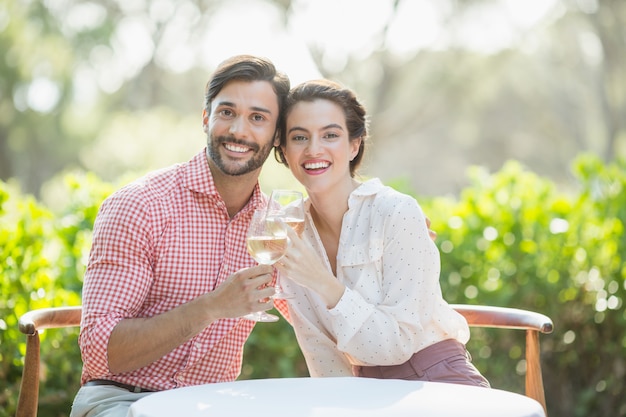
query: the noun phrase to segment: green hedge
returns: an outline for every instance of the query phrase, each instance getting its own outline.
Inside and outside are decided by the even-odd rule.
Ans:
[[[66,305],[80,305],[80,294],[85,263],[91,240],[91,230],[100,202],[113,190],[112,186],[101,182],[92,175],[68,177],[65,184],[67,196],[64,208],[58,213],[53,213],[29,196],[23,196],[15,186],[0,182],[0,284],[3,296],[0,303],[0,416],[10,416],[15,412],[25,350],[25,337],[17,328],[18,317],[30,309]],[[80,355],[77,346],[77,331],[72,329],[55,329],[42,332],[42,355],[40,416],[66,416],[74,394],[78,388],[81,365]]]
[[[555,184],[528,171],[515,162],[508,163],[499,172],[492,174],[475,167],[468,173],[471,183],[458,198],[418,198],[438,234],[437,242],[442,254],[442,286],[445,298],[452,303],[486,304],[524,308],[541,312],[551,317],[555,324],[555,333],[541,337],[543,371],[549,416],[626,416],[626,377],[626,316],[623,306],[626,289],[626,162],[605,165],[593,156],[581,156],[573,165],[572,190],[560,190]],[[63,208],[53,211],[10,184],[0,183],[0,281],[3,296],[0,300],[0,417],[14,415],[26,339],[17,329],[17,317],[32,308],[79,304],[83,273],[91,239],[91,229],[100,202],[117,187],[90,175],[67,176],[62,194]],[[78,385],[81,366],[75,329],[47,330],[42,335],[42,360],[46,365],[41,374],[40,416],[66,416]],[[242,378],[283,377],[308,375],[290,326],[282,319],[277,323],[257,325],[247,344]],[[524,335],[521,331],[474,329],[468,347],[478,368],[488,377],[494,387],[523,393],[523,355]],[[391,184],[404,192],[416,194],[401,183]]]
[[[626,416],[626,334],[626,316],[623,306],[626,290],[626,165],[624,161],[606,167],[592,156],[582,156],[573,164],[573,173],[577,181],[576,192],[561,191],[553,183],[524,170],[518,163],[510,162],[495,176],[477,168],[470,173],[471,185],[464,190],[459,200],[435,199],[426,208],[439,235],[437,240],[442,252],[442,286],[448,302],[508,306],[539,311],[551,317],[555,325],[554,333],[541,337],[544,380],[549,416]],[[468,347],[477,365],[489,378],[495,387],[523,392],[523,379],[516,376],[524,373],[523,350],[523,332],[511,330],[476,331]]]

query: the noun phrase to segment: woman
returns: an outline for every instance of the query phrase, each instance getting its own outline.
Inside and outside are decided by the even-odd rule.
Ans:
[[[440,264],[439,253],[429,234],[424,215],[415,199],[385,186],[376,178],[361,183],[355,179],[355,172],[363,157],[367,135],[366,111],[352,91],[326,80],[304,82],[290,92],[284,114],[280,146],[275,149],[278,160],[287,166],[307,191],[305,228],[301,239],[290,230],[292,244],[286,255],[275,265],[284,278],[282,285],[296,297],[288,301],[289,315],[311,376],[356,376],[440,381],[488,387],[489,383],[474,367],[465,348],[469,335],[468,323],[443,300],[439,283]]]

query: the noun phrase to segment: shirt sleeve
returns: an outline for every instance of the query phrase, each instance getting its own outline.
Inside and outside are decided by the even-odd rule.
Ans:
[[[151,252],[151,232],[148,220],[150,208],[129,187],[111,196],[102,204],[94,226],[93,241],[83,286],[83,313],[79,343],[85,368],[92,377],[96,377],[108,374],[107,348],[110,336],[114,328],[122,319],[136,316],[147,295],[153,278]]]
[[[415,199],[406,196],[385,202],[385,210],[373,204],[369,217],[359,212],[359,223],[368,218],[367,226],[355,225],[344,250],[351,252],[341,270],[348,285],[338,304],[329,311],[338,349],[348,354],[363,365],[392,365],[405,362],[414,353],[436,340],[451,338],[467,339],[469,335],[462,317],[452,310],[442,298],[439,282],[440,260],[438,249],[430,238],[423,213]],[[360,238],[354,233],[364,233],[367,227],[367,235]]]

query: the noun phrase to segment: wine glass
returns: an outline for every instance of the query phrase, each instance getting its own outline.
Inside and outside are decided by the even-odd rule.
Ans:
[[[279,233],[284,224],[290,226],[300,237],[304,229],[304,211],[303,196],[301,192],[290,190],[281,190],[277,189],[272,191],[268,205],[266,214],[267,222],[271,228]],[[277,276],[275,286],[276,290],[274,298],[283,298],[281,299],[293,298],[293,296],[284,292]]]
[[[247,249],[251,256],[260,264],[272,265],[284,255],[288,245],[288,238],[286,232],[283,228],[278,229],[276,225],[270,225],[266,220],[266,210],[255,210],[246,234]],[[263,311],[246,314],[244,318],[251,320],[265,322],[273,322],[279,319],[276,315],[269,314]]]

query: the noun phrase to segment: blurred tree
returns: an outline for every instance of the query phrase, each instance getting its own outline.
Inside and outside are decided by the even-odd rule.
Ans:
[[[569,0],[568,3],[574,19],[580,18],[586,22],[592,35],[583,31],[580,35],[581,55],[586,59],[590,68],[596,69],[592,74],[592,83],[601,104],[605,128],[604,133],[606,140],[603,156],[608,161],[613,160],[618,153],[618,140],[626,140],[626,84],[624,80],[624,68],[626,68],[626,2],[619,0],[575,1]],[[600,50],[593,43],[599,42]]]
[[[65,10],[47,8],[49,2],[37,1],[6,0],[0,6],[0,48],[4,52],[0,62],[0,175],[0,179],[18,178],[26,190],[37,193],[41,184],[63,168],[76,164],[76,155],[98,128],[105,115],[89,105],[88,95],[80,81],[97,47],[106,44],[114,26],[111,20],[103,19],[102,7],[89,2],[71,1],[60,4],[49,3]]]
[[[399,52],[389,47],[398,19],[415,12],[413,1],[388,0],[389,13],[380,15],[376,33],[364,50],[349,52],[333,60],[328,46],[311,40],[307,47],[322,75],[351,85],[365,99],[372,121],[373,150],[369,155],[368,173],[388,180],[401,176],[409,178],[414,188],[431,195],[458,191],[467,183],[463,172],[471,164],[498,170],[504,160],[517,159],[541,175],[547,175],[562,184],[571,181],[570,160],[581,151],[592,151],[608,160],[626,153],[626,84],[624,80],[626,4],[618,0],[550,0],[553,8],[532,26],[520,26],[508,46],[488,52],[473,50],[462,29],[491,10],[504,10],[512,4],[501,0],[442,0],[423,4],[437,10],[442,28],[430,44]],[[7,0],[0,5],[0,47],[5,52],[0,64],[0,179],[18,178],[26,191],[38,194],[42,183],[60,171],[75,166],[95,171],[110,181],[121,170],[147,170],[183,157],[199,146],[197,142],[178,141],[182,153],[158,152],[136,156],[114,167],[106,163],[126,154],[131,141],[111,136],[123,131],[133,132],[132,142],[160,148],[165,135],[154,135],[154,129],[141,129],[141,122],[157,119],[166,131],[196,132],[195,118],[202,101],[201,87],[215,62],[215,47],[230,43],[235,35],[210,32],[217,26],[229,24],[221,12],[235,6],[226,0],[163,0],[146,2],[71,0],[60,2],[37,0]],[[289,37],[306,0],[260,0],[277,18],[280,32]],[[319,21],[321,30],[332,30],[340,40],[349,34]],[[254,29],[238,28],[237,37],[254,36]]]
[[[93,169],[104,164],[93,163],[94,142],[101,151],[110,131],[108,125],[129,119],[128,114],[140,112],[139,120],[164,117],[172,122],[168,128],[175,129],[182,115],[200,114],[203,98],[202,86],[206,78],[206,58],[198,53],[216,10],[227,2],[220,0],[165,0],[145,2],[71,0],[60,2],[50,2],[42,0],[6,0],[0,6],[0,50],[4,51],[0,63],[0,180],[18,178],[25,191],[38,195],[42,184],[60,171],[78,167]],[[124,148],[110,146],[106,149],[104,161],[114,159],[124,152]],[[130,170],[146,169],[146,155],[136,160]],[[276,3],[278,10],[287,11],[290,1],[283,0]],[[145,133],[138,142],[143,143],[155,138]]]
[[[626,2],[609,0],[591,1],[566,0],[554,2],[554,8],[530,28],[520,28],[509,47],[490,53],[471,50],[460,29],[487,8],[503,7],[501,0],[463,1],[446,1],[437,3],[443,15],[446,48],[423,48],[399,55],[386,46],[393,21],[406,10],[407,0],[393,0],[393,9],[387,23],[381,27],[371,55],[364,59],[358,54],[347,57],[344,66],[329,64],[325,51],[316,44],[311,45],[312,55],[324,76],[340,80],[355,89],[366,102],[372,121],[373,150],[370,154],[370,174],[389,180],[401,176],[408,177],[416,189],[432,195],[458,191],[467,184],[461,180],[467,165],[481,165],[497,170],[506,159],[518,159],[539,173],[555,178],[559,184],[571,183],[570,162],[579,152],[592,151],[610,162],[618,155],[626,155],[626,88],[624,68],[626,64]]]

